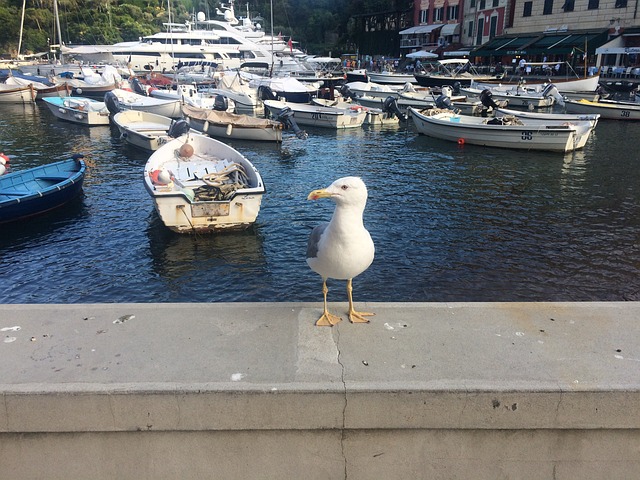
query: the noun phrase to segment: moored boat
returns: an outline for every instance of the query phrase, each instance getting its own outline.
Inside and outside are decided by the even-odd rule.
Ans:
[[[452,87],[457,83],[462,86],[470,86],[472,81],[487,81],[496,79],[496,75],[487,75],[478,73],[468,59],[445,59],[436,61],[434,70],[425,73],[415,72],[414,75],[419,85],[426,87],[440,87],[447,86]]]
[[[601,119],[613,119],[617,120],[634,121],[640,120],[640,104],[632,102],[625,102],[608,100],[592,101],[582,99],[577,101],[573,100],[565,100],[565,110],[567,113],[582,114],[599,114]]]
[[[107,125],[111,122],[109,118],[110,113],[105,103],[94,99],[81,97],[46,97],[42,99],[54,116],[61,120],[90,126]]]
[[[406,74],[385,71],[381,72],[368,72],[367,74],[370,81],[376,83],[380,84],[393,85],[404,85],[407,83],[416,84],[417,82],[415,76],[412,74]]]
[[[514,116],[520,118],[541,120],[549,122],[588,122],[595,128],[600,117],[600,114],[574,114],[552,113],[547,113],[532,111],[524,111],[505,108],[495,108],[495,113],[500,116]]]
[[[538,92],[526,89],[520,85],[513,87],[505,88],[495,87],[489,89],[492,95],[493,101],[502,101],[507,102],[510,107],[519,107],[532,109],[547,108],[557,103],[562,104],[563,100],[554,84],[548,84],[542,91]],[[479,99],[481,95],[486,89],[477,88],[473,87],[464,87],[460,88],[460,92],[471,98],[475,98]]]
[[[274,100],[265,100],[264,104],[272,116],[277,117],[286,107],[290,108],[293,112],[295,120],[298,124],[310,126],[337,129],[356,128],[362,126],[366,118],[367,114],[366,110],[357,104],[349,108],[323,107],[318,105],[314,105],[285,102]]]
[[[15,85],[0,84],[0,103],[31,103],[35,102],[36,96],[35,90],[31,84],[25,86]]]
[[[282,141],[282,136],[283,124],[278,121],[269,119],[259,118],[247,115],[199,108],[185,105],[183,109],[184,116],[192,127],[196,130],[214,137],[237,139],[241,140],[270,141],[278,142]]]
[[[180,233],[211,232],[246,229],[256,221],[265,189],[261,175],[253,164],[241,153],[222,142],[204,135],[189,133],[167,143],[154,152],[147,161],[144,172],[144,185],[153,200],[155,208],[164,224],[173,231]]]
[[[134,110],[124,110],[115,114],[112,119],[120,132],[123,139],[128,143],[139,148],[150,151],[154,151],[169,141],[186,133],[189,129],[189,125],[184,120],[176,120],[156,114]]]
[[[170,100],[144,96],[131,91],[120,89],[115,89],[104,94],[104,101],[113,115],[119,111],[127,109],[143,111],[171,118],[182,118],[182,102],[178,99]]]
[[[440,111],[436,109],[421,111],[409,107],[412,118],[417,129],[422,134],[449,141],[456,142],[461,145],[468,144],[502,148],[567,152],[583,148],[587,141],[593,129],[561,122],[529,121],[512,117],[502,117],[488,118],[460,115],[450,111]]]
[[[62,206],[77,196],[82,188],[86,167],[81,155],[75,155],[69,159],[20,171],[13,172],[0,177],[0,223],[8,223],[41,214]]]

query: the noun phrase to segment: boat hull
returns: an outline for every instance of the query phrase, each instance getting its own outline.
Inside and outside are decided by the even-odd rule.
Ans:
[[[4,88],[0,89],[0,103],[31,103],[35,102],[36,97],[36,93],[34,88],[31,85],[23,87],[19,86]]]
[[[70,98],[72,97],[45,97],[43,100],[53,115],[61,120],[89,126],[95,126],[106,125],[110,124],[109,111],[104,103],[93,99],[78,97]]]
[[[278,101],[266,100],[264,102],[265,106],[275,118],[283,108],[288,107],[293,111],[295,121],[300,125],[333,129],[345,129],[361,127],[366,119],[367,115],[366,109],[356,106],[349,109],[341,109],[303,104],[287,103]]]
[[[629,121],[636,121],[640,120],[640,104],[638,106],[626,103],[614,102],[605,102],[575,101],[567,100],[565,103],[565,109],[567,113],[580,114],[599,114],[601,119],[607,119]]]
[[[168,134],[168,132],[174,122],[171,118],[140,111],[130,110],[124,110],[113,116],[113,123],[117,126],[122,138],[131,145],[149,151],[154,151],[172,139]]]
[[[496,79],[493,77],[482,76],[478,77],[453,76],[437,75],[432,75],[415,73],[414,76],[416,79],[418,85],[425,87],[436,88],[445,86],[452,87],[456,86],[457,83],[462,87],[467,87],[471,86],[472,82],[483,82]]]
[[[412,73],[411,75],[407,74],[383,73],[370,72],[367,74],[371,82],[380,84],[393,85],[397,85],[401,86],[407,83],[416,84],[417,82],[415,77]]]
[[[248,228],[256,221],[265,189],[262,179],[258,171],[248,159],[231,147],[219,141],[203,135],[190,133],[167,143],[152,154],[145,165],[144,178],[144,185],[153,200],[155,208],[160,218],[167,227],[176,233],[206,233],[241,230]],[[241,165],[248,180],[242,187],[234,190],[223,199],[215,198],[221,189],[209,188],[202,179],[204,176],[221,171],[233,164]],[[169,183],[159,183],[153,179],[158,178],[157,172],[164,170],[173,174]],[[175,152],[180,152],[186,143],[193,148],[194,155],[182,158]]]
[[[480,117],[461,117],[451,113],[428,116],[410,107],[410,112],[417,130],[422,134],[460,144],[469,144],[501,148],[565,152],[583,148],[589,136],[587,131],[582,135],[575,126],[557,124],[547,125],[543,121],[535,124],[519,125],[492,125],[481,123],[487,120]]]
[[[86,166],[82,160],[75,158],[5,175],[0,178],[0,224],[18,221],[23,219],[42,214],[62,206],[78,196],[82,189]]]
[[[105,94],[105,101],[108,95],[116,104],[115,108],[122,110],[127,109],[141,111],[176,119],[182,118],[182,102],[179,100],[169,100],[144,96],[124,90],[119,89],[115,89]]]
[[[229,139],[276,142],[281,142],[283,125],[281,123],[266,119],[261,119],[246,115],[234,114],[226,112],[219,112],[184,106],[183,112],[189,123],[194,130],[207,134],[214,137]]]

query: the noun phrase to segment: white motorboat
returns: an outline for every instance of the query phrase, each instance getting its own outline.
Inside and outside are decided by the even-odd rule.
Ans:
[[[182,118],[182,102],[178,99],[173,100],[150,97],[138,94],[131,91],[120,89],[115,89],[104,94],[104,100],[111,113],[115,114],[119,111],[129,109],[143,111],[171,118]]]
[[[241,114],[198,108],[185,105],[183,109],[184,116],[192,127],[196,130],[214,137],[229,139],[281,142],[282,136],[283,124],[278,121]]]
[[[539,120],[550,122],[588,122],[595,129],[601,114],[580,114],[546,113],[531,111],[516,110],[505,108],[495,108],[495,114],[499,116],[512,116],[524,119]]]
[[[259,98],[263,100],[268,99],[282,99],[287,102],[307,104],[317,95],[318,85],[304,83],[297,79],[292,77],[261,77],[259,78],[253,78],[250,82],[250,87],[255,88],[258,92]]]
[[[160,218],[167,227],[178,233],[203,233],[246,229],[256,221],[265,189],[261,175],[253,164],[239,152],[225,143],[201,134],[188,133],[163,145],[149,157],[144,170],[144,185],[153,200],[155,208]]]
[[[440,99],[446,97],[451,104],[446,106],[442,105],[442,108],[456,109],[459,113],[467,115],[479,115],[486,109],[480,101],[467,101],[465,96],[437,96],[425,93],[423,94],[413,92],[407,95],[403,94],[399,95],[396,100],[397,106],[401,112],[406,112],[410,106],[418,110],[436,108]],[[386,99],[375,97],[363,96],[356,99],[357,103],[370,108],[383,108]]]
[[[402,86],[396,85],[386,85],[373,82],[352,82],[346,84],[341,90],[345,96],[352,94],[359,96],[364,96],[375,97],[383,99],[387,98],[389,96],[398,97],[401,90],[406,89],[404,83]]]
[[[222,96],[218,97],[214,94],[204,91],[199,91],[195,84],[178,84],[176,89],[150,89],[150,96],[154,98],[169,100],[178,100],[184,105],[188,105],[199,108],[226,110],[232,112],[235,110],[235,102]]]
[[[514,117],[487,118],[462,115],[449,111],[440,111],[436,109],[420,111],[409,107],[410,114],[419,133],[448,141],[456,142],[460,145],[469,144],[501,148],[566,152],[583,148],[587,141],[593,129],[571,124],[567,122],[531,121]]]
[[[42,99],[54,116],[61,120],[90,126],[107,125],[110,123],[110,112],[105,103],[94,99],[83,97],[46,97]]]
[[[239,71],[224,71],[216,78],[217,82],[215,87],[209,87],[206,92],[213,95],[221,95],[235,102],[237,113],[254,112],[261,104],[258,98],[258,94],[257,89],[249,86],[249,81],[242,76]]]
[[[374,108],[363,106],[362,107],[367,113],[363,125],[377,126],[386,125],[398,125],[401,119],[406,121],[406,115],[400,115],[391,108],[385,108],[383,100],[380,108]],[[359,106],[359,104],[340,100],[335,100],[314,98],[311,103],[324,107],[331,107],[347,109]]]
[[[108,65],[104,67],[102,74],[98,74],[87,67],[81,67],[82,79],[73,78],[66,80],[67,85],[72,95],[92,98],[102,100],[107,92],[111,91],[119,87],[122,81],[122,77],[113,66]]]
[[[416,77],[412,74],[404,74],[391,72],[387,71],[381,72],[368,72],[367,74],[371,82],[380,84],[393,85],[398,85],[403,86],[407,83],[413,84],[417,84]]]
[[[492,95],[493,100],[507,102],[510,107],[519,107],[531,109],[547,108],[557,103],[562,105],[564,101],[554,84],[547,84],[543,90],[539,92],[532,90],[526,89],[521,85],[506,88],[506,87],[495,86],[489,89]],[[486,89],[471,87],[461,87],[460,92],[472,98],[480,99],[481,95]]]
[[[132,110],[124,110],[115,114],[112,118],[113,122],[121,133],[121,137],[128,143],[139,148],[149,151],[154,151],[169,141],[185,133],[189,130],[189,126],[187,122],[183,120],[176,120],[159,115],[142,111]]]
[[[323,107],[318,105],[303,104],[273,100],[265,100],[264,104],[272,116],[278,117],[286,107],[292,111],[296,123],[309,126],[336,129],[356,128],[362,126],[367,116],[366,110],[358,105],[354,105],[349,108]]]
[[[565,102],[565,110],[567,113],[580,114],[599,114],[601,119],[630,120],[640,120],[640,103],[615,101],[611,100],[590,101],[588,100],[567,100]]]

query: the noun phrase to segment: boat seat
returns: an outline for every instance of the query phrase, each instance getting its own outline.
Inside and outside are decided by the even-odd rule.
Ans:
[[[147,122],[140,122],[140,123],[132,125],[128,128],[137,132],[154,131],[159,131],[166,132],[167,126],[163,124],[159,123]]]

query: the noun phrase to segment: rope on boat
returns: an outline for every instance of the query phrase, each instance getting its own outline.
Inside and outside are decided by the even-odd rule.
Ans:
[[[233,197],[236,191],[250,186],[249,179],[243,165],[236,163],[231,163],[220,171],[211,173],[204,175],[201,179],[206,185],[193,190],[198,201],[215,201],[228,200]]]

